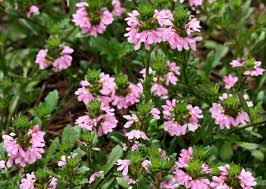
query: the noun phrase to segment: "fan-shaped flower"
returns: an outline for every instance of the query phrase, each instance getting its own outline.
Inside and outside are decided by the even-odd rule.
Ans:
[[[17,140],[16,135],[15,133],[11,133],[8,135],[3,135],[4,145],[4,147],[7,152],[8,156],[7,167],[11,167],[12,166],[14,162],[22,167],[25,167],[28,162],[28,164],[32,164],[34,163],[38,160],[42,158],[42,154],[44,153],[44,149],[45,143],[44,138],[45,132],[41,131],[38,125],[36,125],[33,127],[34,128],[29,130],[26,136],[19,136],[21,137],[25,137],[25,143],[22,147],[21,145]]]
[[[88,104],[88,114],[80,117],[76,120],[76,124],[80,126],[83,129],[89,131],[95,131],[97,132],[99,136],[101,136],[113,131],[113,130],[117,125],[118,122],[114,114],[114,109],[110,108],[110,107],[105,105],[105,104],[98,102],[100,103],[99,107],[96,107],[94,106],[95,109],[90,109]],[[98,103],[96,99],[95,101],[91,101],[91,103]]]
[[[215,119],[215,123],[219,125],[221,129],[225,128],[230,129],[232,125],[233,126],[237,126],[241,124],[245,124],[249,122],[249,117],[247,113],[243,110],[238,110],[239,102],[239,101],[238,97],[234,96],[233,95],[224,93],[220,98],[220,99],[222,103],[213,103],[212,106],[209,110],[211,112],[211,116]]]
[[[180,102],[175,100],[171,100],[173,101],[168,100],[166,101],[166,105],[163,105],[163,113],[165,121],[164,124],[164,129],[172,136],[177,136],[184,135],[188,131],[186,130],[191,131],[193,132],[201,126],[198,123],[199,119],[203,118],[202,111],[199,107],[193,107],[193,106],[189,104],[187,106],[184,102]]]
[[[76,4],[77,9],[76,13],[72,15],[73,19],[72,20],[75,24],[76,26],[80,27],[82,35],[83,34],[88,34],[93,36],[97,38],[98,34],[102,34],[106,29],[108,25],[109,25],[113,22],[113,18],[112,13],[111,13],[107,10],[100,10],[100,14],[101,15],[95,16],[91,16],[91,14],[99,14],[97,11],[93,12],[87,12],[86,7],[88,7],[88,4],[85,2],[81,2]],[[98,18],[99,16],[99,19],[95,20],[91,20],[94,18]],[[93,24],[96,23],[98,24]]]
[[[102,103],[108,105],[111,100],[110,96],[111,96],[112,93],[114,93],[115,87],[116,85],[113,78],[108,74],[101,73],[98,81],[95,82],[97,83],[89,83],[86,79],[81,81],[80,83],[81,87],[75,92],[76,97],[77,95],[78,101],[84,102],[85,104],[91,101],[92,100],[96,99],[97,96],[101,96],[101,99]],[[99,87],[96,86],[100,85],[99,86]]]

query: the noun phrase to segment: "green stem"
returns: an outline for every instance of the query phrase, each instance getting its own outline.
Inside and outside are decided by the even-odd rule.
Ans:
[[[149,72],[150,62],[150,57],[151,53],[150,51],[146,51],[146,57],[145,64],[146,76],[144,82],[144,91],[145,101],[148,102],[148,99],[149,101],[151,95],[150,84],[150,76]]]
[[[88,145],[87,152],[88,164],[88,168],[92,169],[91,168],[91,147],[89,146]]]
[[[236,132],[238,132],[247,128],[252,127],[259,127],[265,124],[266,124],[266,120],[256,123],[251,124],[235,129],[233,129],[222,136],[227,136]],[[206,145],[211,145],[220,140],[222,139],[220,137],[219,139],[215,139],[212,141],[207,143]]]
[[[225,135],[225,136],[228,135],[232,134],[233,133],[237,132],[241,130],[243,130],[250,127],[255,126],[253,127],[258,127],[262,125],[266,124],[266,120],[256,123],[250,124],[236,129],[232,130]]]

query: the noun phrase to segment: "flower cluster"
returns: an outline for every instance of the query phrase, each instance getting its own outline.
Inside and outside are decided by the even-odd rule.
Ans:
[[[60,49],[62,49],[63,50],[59,53],[57,49],[56,51],[50,52],[51,54],[58,53],[60,55],[54,55],[57,57],[54,57],[50,55],[48,55],[48,49],[43,49],[39,51],[36,57],[35,61],[38,65],[39,63],[39,68],[42,70],[47,68],[50,66],[52,66],[54,71],[57,72],[59,72],[66,69],[70,66],[72,61],[72,57],[71,55],[74,51],[73,49],[67,46],[60,45]]]
[[[181,150],[180,156],[173,169],[174,176],[170,179],[162,183],[160,187],[163,188],[169,188],[174,189],[182,186],[189,189],[201,188],[202,189],[226,189],[235,188],[252,189],[256,184],[255,178],[253,177],[251,172],[242,169],[241,172],[239,167],[235,165],[231,165],[227,164],[223,166],[215,166],[210,168],[206,162],[205,164],[202,160],[207,154],[200,148],[195,150],[191,148]]]
[[[28,164],[32,164],[34,163],[38,160],[42,158],[42,154],[44,153],[44,149],[43,149],[45,145],[43,136],[44,138],[45,132],[41,131],[38,125],[36,125],[26,133],[26,136],[22,136],[18,135],[18,136],[14,133],[13,132],[8,135],[4,135],[2,136],[4,143],[4,147],[7,152],[8,156],[7,167],[11,167],[12,166],[14,162],[22,167],[25,167],[28,162]]]
[[[35,185],[39,185],[36,182],[37,180],[34,172],[29,173],[31,174],[27,173],[26,176],[26,178],[22,178],[21,180],[20,189],[35,189],[39,188]],[[53,177],[48,181],[47,188],[48,189],[56,189],[57,183],[57,179]]]
[[[150,74],[151,74],[153,79],[152,84],[151,91],[153,94],[153,95],[158,97],[162,99],[167,99],[168,97],[168,91],[166,87],[167,87],[170,85],[176,85],[178,80],[178,78],[180,75],[180,70],[179,66],[177,66],[175,62],[173,62],[167,61],[167,62],[166,66],[164,62],[158,62],[154,64],[153,64],[152,68],[149,69]],[[144,79],[145,79],[146,75],[145,70],[144,68],[140,73],[141,73]]]
[[[213,103],[211,108],[209,110],[211,114],[211,117],[215,119],[215,123],[219,125],[221,129],[225,128],[230,129],[232,125],[233,126],[237,126],[241,124],[245,124],[249,122],[250,121],[248,113],[244,110],[241,109],[241,105],[239,97],[235,95],[224,93],[223,95],[219,97],[220,101],[220,103]],[[246,102],[249,107],[253,106],[253,102]],[[243,99],[247,99],[249,97],[246,95],[244,95]]]
[[[120,75],[115,78],[109,76],[108,74],[100,73],[100,71],[93,70],[89,70],[86,79],[80,82],[82,87],[77,90],[75,94],[78,98],[78,100],[87,103],[96,98],[100,98],[103,104],[107,105],[111,104],[115,106],[119,109],[125,109],[134,104],[138,102],[143,89],[142,88],[141,84],[136,85],[127,81],[129,80],[124,75]]]
[[[139,83],[136,85],[128,81],[128,79],[126,75],[118,75],[117,77],[116,75],[115,81],[116,85],[111,97],[112,101],[112,105],[116,106],[119,109],[127,109],[128,107],[133,105],[140,101],[140,94],[142,93],[143,89],[142,85]]]
[[[88,103],[87,106],[88,111],[86,115],[80,117],[76,120],[76,124],[78,125],[85,130],[90,131],[96,131],[96,134],[97,132],[99,136],[101,136],[110,132],[116,127],[118,122],[114,114],[114,109],[113,109],[97,100],[93,100]]]
[[[80,83],[81,87],[75,93],[78,99],[78,101],[81,101],[85,103],[85,104],[98,97],[100,97],[102,103],[108,105],[111,100],[111,94],[113,94],[114,89],[116,85],[113,78],[108,74],[100,73],[100,71],[98,70],[89,70],[87,74],[86,79],[81,81]]]
[[[146,116],[145,117],[138,114],[126,115],[123,116],[127,121],[123,127],[127,129],[132,127],[133,124],[135,127],[135,129],[131,130],[132,131],[126,133],[128,140],[133,140],[131,139],[140,140],[138,139],[148,140],[148,138],[144,131],[139,130],[141,129],[143,125],[142,124],[145,118],[147,118],[148,115],[146,113],[150,114],[155,120],[161,119],[160,118],[160,111],[156,108],[155,108],[150,109],[152,110],[148,109],[148,112],[144,112],[142,113]],[[138,110],[140,110],[139,112],[145,108],[144,106],[148,107],[147,106],[149,105],[143,105],[139,104],[137,107]]]
[[[239,60],[234,60],[229,64],[234,68],[240,68],[244,69],[244,73],[242,73],[246,76],[258,76],[263,75],[263,74],[265,71],[266,70],[260,67],[261,66],[261,62],[260,61],[256,61],[253,59],[248,59],[248,60],[240,62]]]
[[[80,27],[82,35],[83,34],[88,34],[97,37],[98,34],[102,34],[106,29],[108,25],[109,25],[113,22],[113,18],[112,13],[107,10],[108,9],[103,9],[95,11],[87,11],[86,7],[87,8],[89,8],[89,4],[85,2],[81,2],[76,4],[77,10],[75,14],[73,14],[73,18],[72,20],[75,24],[76,26]],[[121,11],[121,7],[119,7],[119,3],[117,1],[113,2],[113,4],[116,9],[115,10],[117,14],[122,12]]]
[[[171,136],[176,136],[185,135],[187,131],[191,131],[193,132],[199,128],[200,127],[199,123],[199,119],[203,118],[202,111],[199,107],[195,106],[194,108],[191,104],[186,104],[186,103],[182,101],[178,101],[174,99],[171,101],[172,100],[167,100],[165,105],[162,106],[163,110],[164,120],[165,118],[164,125],[164,130],[168,132]]]
[[[153,14],[151,11],[148,18],[141,15],[140,11],[134,10],[133,12],[129,13],[129,17],[125,19],[127,22],[128,27],[126,28],[127,32],[125,35],[130,43],[134,44],[134,49],[136,50],[140,49],[142,42],[146,50],[150,50],[150,46],[153,44],[157,44],[163,42],[168,42],[171,48],[180,51],[183,49],[188,50],[191,48],[192,50],[196,50],[196,42],[201,40],[201,37],[192,37],[192,33],[200,31],[200,27],[199,22],[196,18],[190,17],[189,21],[182,26],[184,27],[180,29],[185,32],[180,33],[179,28],[174,24],[175,19],[173,14],[172,14],[171,10],[166,9],[158,11],[156,9]]]

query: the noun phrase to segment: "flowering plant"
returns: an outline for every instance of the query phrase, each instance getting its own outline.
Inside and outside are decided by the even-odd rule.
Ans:
[[[0,188],[17,189],[116,189],[121,188],[136,189],[145,188],[158,189],[240,189],[265,188],[266,177],[265,166],[266,140],[265,131],[266,115],[265,111],[266,97],[265,18],[266,4],[258,0],[236,0],[232,1],[212,0],[67,0],[20,0],[0,1],[0,179]]]

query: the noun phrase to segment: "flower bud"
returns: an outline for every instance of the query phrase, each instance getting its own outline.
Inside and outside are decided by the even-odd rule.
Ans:
[[[20,133],[18,132],[24,133],[28,132],[28,130],[32,128],[32,124],[31,123],[27,118],[28,117],[22,116],[20,117],[18,117],[13,120],[13,128],[15,132]]]

